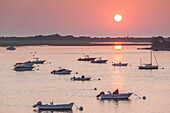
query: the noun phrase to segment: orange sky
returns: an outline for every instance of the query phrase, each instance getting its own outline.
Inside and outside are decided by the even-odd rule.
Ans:
[[[170,0],[0,0],[0,36],[14,36],[24,36],[42,34],[49,34],[58,33],[62,35],[68,35],[83,36],[81,35],[90,36],[151,36],[155,36],[159,35],[166,36],[170,36]],[[123,21],[119,23],[113,22],[113,15],[116,13],[121,13],[123,16]]]

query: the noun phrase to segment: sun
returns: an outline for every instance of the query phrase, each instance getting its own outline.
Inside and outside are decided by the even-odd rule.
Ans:
[[[114,16],[114,20],[117,22],[121,22],[123,17],[122,16],[121,14],[115,14]]]

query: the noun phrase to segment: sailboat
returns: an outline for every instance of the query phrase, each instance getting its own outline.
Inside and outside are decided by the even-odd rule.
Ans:
[[[140,64],[139,69],[146,69],[150,70],[154,69],[158,69],[159,65],[158,64],[155,56],[152,50],[150,52],[150,63],[148,64],[144,64],[142,65],[140,60]],[[157,65],[153,65],[152,62],[152,54],[153,54]]]

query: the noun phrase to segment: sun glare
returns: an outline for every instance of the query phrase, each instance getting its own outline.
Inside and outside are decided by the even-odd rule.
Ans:
[[[120,45],[115,45],[114,48],[116,50],[121,50],[122,48],[122,46]]]
[[[121,22],[122,20],[122,15],[120,14],[115,14],[114,16],[114,20],[117,22]]]

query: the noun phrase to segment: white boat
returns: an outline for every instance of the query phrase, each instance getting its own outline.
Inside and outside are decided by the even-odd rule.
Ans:
[[[76,81],[90,81],[91,77],[85,77],[84,75],[80,77],[72,77],[71,80]]]
[[[52,102],[49,104],[42,104],[42,102],[40,101],[38,102],[36,102],[38,103],[32,106],[35,108],[37,107],[39,110],[71,110],[73,106],[74,103],[64,104],[53,104],[53,102]]]
[[[84,55],[84,58],[79,58],[78,61],[92,61],[96,59],[97,58],[92,58],[94,57],[90,58],[89,55]]]
[[[133,93],[116,93],[118,94],[110,93],[106,94],[103,92],[100,93],[100,94],[95,97],[99,98],[100,97],[102,99],[107,99],[120,100],[125,100],[129,98]]]
[[[53,74],[61,74],[61,75],[65,74],[69,74],[73,71],[72,70],[64,69],[62,68],[57,69],[59,70],[54,70],[50,73]]]
[[[34,68],[32,63],[16,63],[14,66],[14,70],[17,71],[29,71],[33,69]]]
[[[16,50],[16,48],[14,46],[10,46],[5,49],[9,50]]]
[[[112,66],[127,66],[128,64],[129,63],[124,63],[120,62],[118,63],[113,63]]]
[[[33,68],[33,63],[23,62],[25,63],[16,63],[14,66],[14,70],[17,71],[29,71],[33,69],[34,67]]]
[[[39,58],[34,58],[35,60],[28,61],[28,63],[38,64],[42,64],[47,60],[39,60]]]
[[[154,57],[157,65],[153,65],[152,62],[152,57],[153,51],[151,49],[150,54],[150,63],[148,64],[142,64],[140,59],[140,64],[139,69],[146,69],[147,70],[158,69],[159,66],[156,59],[155,54]]]
[[[92,61],[90,62],[93,63],[105,63],[109,60],[102,60],[102,58],[100,56],[99,58]]]

